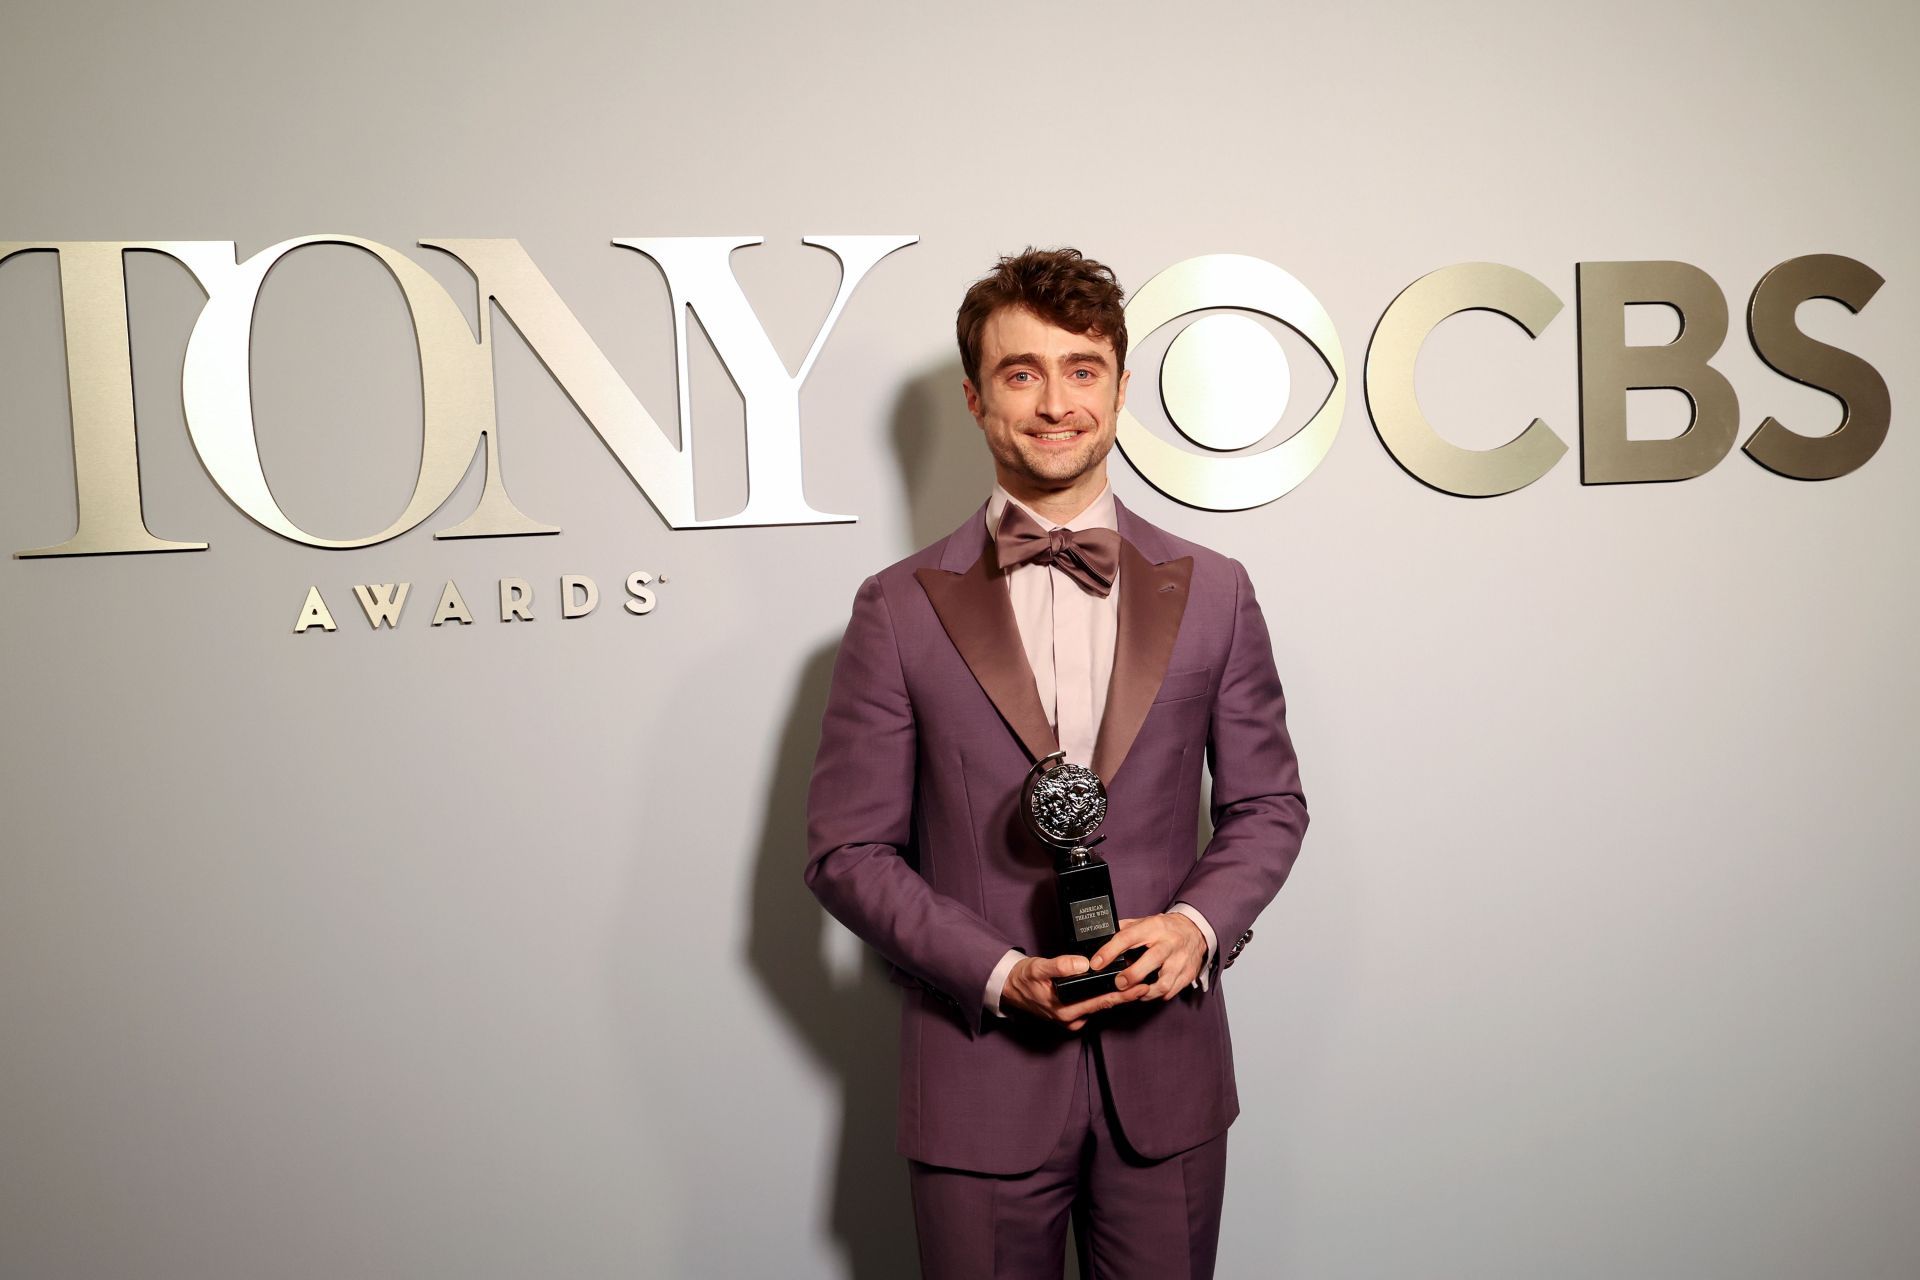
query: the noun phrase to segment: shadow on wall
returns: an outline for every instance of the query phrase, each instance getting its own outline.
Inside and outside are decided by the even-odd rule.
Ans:
[[[955,357],[921,373],[905,384],[895,401],[890,431],[902,478],[912,546],[899,549],[902,555],[946,536],[984,502],[995,480],[991,461],[978,426],[967,411],[962,386],[964,372]]]
[[[839,973],[828,963],[824,935],[839,928],[804,887],[806,795],[838,643],[821,648],[806,663],[783,729],[754,873],[747,963],[812,1057],[840,1082],[842,1099],[840,1140],[828,1226],[845,1250],[852,1280],[896,1280],[919,1273],[904,1161],[895,1150],[897,1079],[898,997],[877,956],[865,948],[856,974]]]
[[[800,875],[805,861],[806,796],[838,642],[819,649],[805,664],[782,730],[753,877],[748,964],[811,1056],[841,1084],[841,1127],[828,1227],[845,1252],[852,1280],[896,1280],[919,1272],[904,1160],[896,1152],[899,990],[886,980],[884,963],[866,947],[857,970],[849,974],[828,962],[827,936],[839,927],[806,891]],[[912,546],[897,548],[900,555],[947,534],[983,500],[992,482],[991,466],[961,393],[962,371],[955,360],[908,380],[895,400],[889,431],[902,477]]]
[[[838,642],[819,649],[805,664],[782,731],[753,878],[748,964],[811,1056],[841,1083],[841,1127],[828,1227],[845,1252],[852,1280],[893,1280],[918,1274],[918,1258],[904,1160],[896,1152],[899,990],[888,981],[880,957],[864,946],[858,970],[848,974],[828,962],[826,940],[838,926],[807,892],[800,875],[805,861],[806,795]],[[960,390],[963,376],[958,360],[948,360],[908,380],[895,399],[889,433],[899,467],[911,545],[895,549],[899,556],[946,535],[983,501],[992,484],[992,466]]]

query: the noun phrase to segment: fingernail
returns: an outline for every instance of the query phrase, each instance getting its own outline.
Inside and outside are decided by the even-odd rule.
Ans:
[[[1128,986],[1128,980],[1124,975],[1116,979],[1116,990],[1125,990]]]

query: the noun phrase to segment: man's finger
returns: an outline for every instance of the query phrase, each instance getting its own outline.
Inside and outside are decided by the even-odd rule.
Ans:
[[[1070,1005],[1061,1007],[1057,1012],[1056,1016],[1063,1020],[1082,1019],[1092,1014],[1108,1009],[1137,997],[1137,991],[1104,993]]]
[[[1089,967],[1088,958],[1075,954],[1069,954],[1042,960],[1041,964],[1047,966],[1047,977],[1071,977],[1087,972]]]
[[[1145,983],[1149,974],[1161,967],[1169,949],[1162,944],[1157,943],[1149,947],[1139,959],[1117,976],[1116,983],[1122,991]]]
[[[1154,986],[1164,988],[1160,996],[1161,1000],[1171,1000],[1186,990],[1193,984],[1199,973],[1199,964],[1191,959],[1172,963],[1162,969],[1161,978]]]
[[[1191,984],[1194,974],[1185,972],[1185,965],[1176,967],[1172,961],[1162,967],[1159,978],[1149,988],[1148,998],[1157,998],[1164,1002],[1172,999]]]
[[[1122,923],[1122,927],[1092,956],[1092,969],[1103,969],[1121,954],[1145,940],[1138,936],[1143,931],[1140,920],[1130,920]]]
[[[1096,996],[1071,1005],[1059,1006],[1055,1011],[1054,1017],[1063,1022],[1071,1022],[1084,1019],[1091,1014],[1109,1006],[1103,1003],[1107,996]]]

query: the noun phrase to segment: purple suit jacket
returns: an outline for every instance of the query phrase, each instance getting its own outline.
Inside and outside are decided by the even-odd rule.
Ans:
[[[900,1046],[899,1151],[924,1163],[997,1174],[1026,1173],[1046,1159],[1063,1130],[1078,1063],[1077,1035],[1024,1016],[983,1017],[984,983],[1009,946],[1040,956],[1062,952],[1051,853],[1026,832],[1015,807],[1029,765],[1055,748],[979,511],[954,533],[863,582],[838,656],[809,794],[807,885],[832,914],[884,956],[904,990]],[[1092,764],[1110,788],[1104,845],[1118,913],[1141,917],[1185,900],[1204,914],[1231,959],[1292,868],[1308,819],[1266,627],[1241,564],[1163,531],[1118,505],[1122,582],[1114,668]],[[1221,1134],[1238,1113],[1224,996],[1217,971],[1206,993],[1193,988],[1170,1002],[1140,1001],[1096,1016],[1109,1090],[1126,1140],[1144,1157],[1163,1158]],[[1203,757],[1212,769],[1213,838],[1195,860]]]

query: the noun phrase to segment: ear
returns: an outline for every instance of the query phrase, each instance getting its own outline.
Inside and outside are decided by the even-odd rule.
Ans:
[[[980,394],[970,378],[963,378],[962,386],[968,410],[971,416],[979,423],[983,413]]]
[[[1127,390],[1131,375],[1131,368],[1123,371],[1117,383],[1114,410],[1116,417],[1124,408]]]

